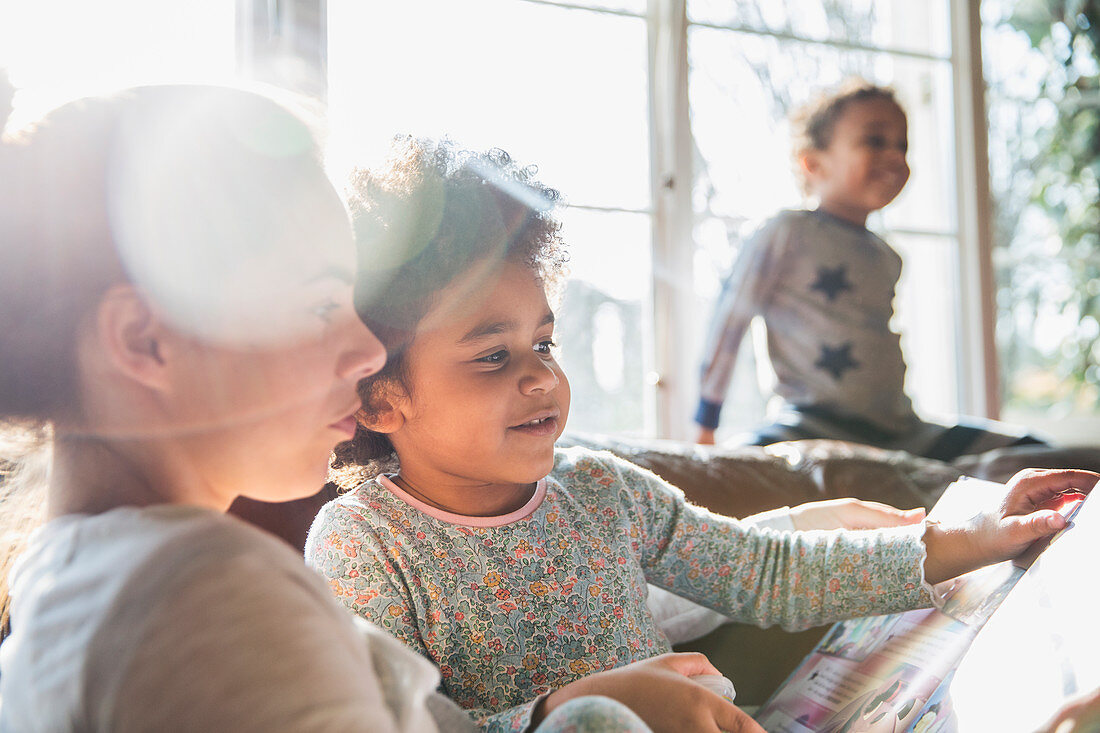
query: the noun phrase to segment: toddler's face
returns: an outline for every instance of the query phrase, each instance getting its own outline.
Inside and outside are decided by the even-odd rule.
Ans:
[[[812,190],[820,197],[821,207],[830,213],[862,225],[870,213],[887,205],[900,193],[908,179],[910,171],[906,161],[907,143],[907,124],[905,115],[895,102],[884,99],[872,99],[850,103],[836,122],[829,146],[824,150],[814,150],[807,154],[806,165],[808,179]]]
[[[399,432],[390,436],[401,459],[401,476],[427,487],[442,480],[472,486],[529,484],[547,475],[553,465],[553,445],[564,429],[571,399],[568,382],[551,351],[555,322],[542,284],[528,267],[507,262],[485,274],[476,267],[442,292],[436,306],[423,319],[407,354],[409,395],[400,399],[404,422]]]

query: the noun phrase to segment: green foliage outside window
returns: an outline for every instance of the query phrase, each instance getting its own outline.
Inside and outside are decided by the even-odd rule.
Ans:
[[[1056,413],[1093,413],[1100,410],[1100,235],[1100,0],[988,0],[983,4],[985,59],[989,89],[991,171],[996,209],[994,258],[997,279],[998,325],[1005,407],[1025,410],[1054,409]]]

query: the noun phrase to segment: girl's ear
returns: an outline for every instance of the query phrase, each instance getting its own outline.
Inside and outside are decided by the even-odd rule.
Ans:
[[[398,431],[403,425],[405,421],[404,413],[401,408],[404,397],[403,393],[400,389],[389,383],[383,384],[375,383],[374,392],[370,398],[371,410],[361,408],[356,414],[356,418],[359,424],[372,432],[384,434],[392,434]]]
[[[149,388],[160,391],[169,390],[170,382],[165,353],[166,329],[144,298],[131,285],[118,285],[109,289],[101,299],[96,314],[96,333],[111,365],[123,375]]]

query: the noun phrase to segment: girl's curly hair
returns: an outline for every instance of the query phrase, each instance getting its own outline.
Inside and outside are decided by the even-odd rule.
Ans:
[[[862,79],[856,78],[849,80],[840,86],[820,93],[812,100],[795,111],[791,116],[792,153],[795,171],[803,191],[807,190],[807,182],[803,176],[799,160],[806,153],[813,150],[826,150],[831,143],[837,122],[853,103],[875,100],[883,100],[895,104],[899,110],[905,112],[892,88],[874,84]]]
[[[535,180],[536,168],[519,165],[502,149],[479,152],[457,149],[453,143],[403,136],[394,139],[388,162],[379,170],[356,169],[351,176],[348,198],[361,265],[356,286],[356,307],[360,316],[387,348],[388,359],[384,369],[359,383],[359,394],[368,415],[383,389],[395,382],[407,391],[405,353],[423,316],[434,306],[439,293],[476,264],[511,261],[531,267],[551,293],[558,292],[568,259],[553,210],[560,201],[560,194]],[[372,472],[391,466],[395,456],[388,437],[359,426],[355,439],[338,447],[333,465],[335,482],[347,488]]]

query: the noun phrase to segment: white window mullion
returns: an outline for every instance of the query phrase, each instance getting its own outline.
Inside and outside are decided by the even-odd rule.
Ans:
[[[981,29],[979,3],[971,0],[951,0],[952,67],[954,94],[957,185],[958,271],[958,329],[960,409],[967,413],[995,418],[999,416],[1000,396],[995,338],[996,309],[992,254],[992,202],[990,190],[983,75],[980,40]]]
[[[320,100],[326,99],[327,83],[327,0],[236,0],[238,68],[243,76],[286,88]]]
[[[654,276],[652,300],[654,370],[649,381],[655,388],[656,433],[660,438],[688,439],[689,408],[695,400],[694,367],[696,357],[684,326],[692,317],[692,284],[693,222],[691,189],[692,175],[690,119],[688,92],[687,25],[685,0],[649,0],[650,67],[650,110],[652,124],[653,270]]]

